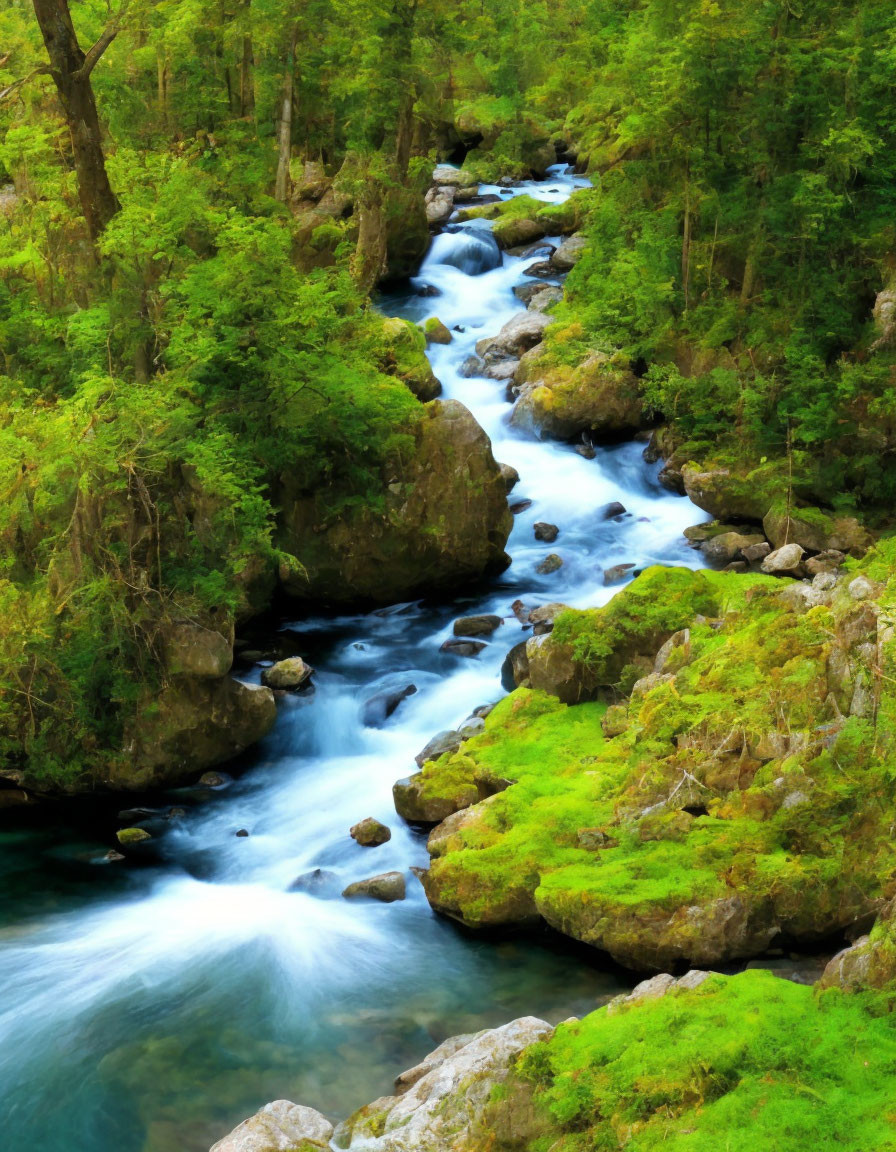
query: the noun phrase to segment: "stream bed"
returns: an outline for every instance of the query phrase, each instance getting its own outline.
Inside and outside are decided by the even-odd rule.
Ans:
[[[237,780],[167,823],[146,866],[96,863],[109,846],[94,833],[10,816],[0,828],[0,987],[0,1123],[6,1152],[203,1152],[240,1120],[271,1099],[287,1097],[338,1118],[390,1089],[393,1077],[447,1037],[533,1014],[555,1021],[588,1011],[635,981],[595,956],[549,936],[478,940],[432,914],[410,867],[426,863],[425,836],[403,825],[393,810],[391,784],[415,769],[414,756],[437,731],[455,727],[477,707],[501,697],[500,668],[508,650],[527,635],[509,608],[513,602],[595,605],[619,589],[604,586],[603,570],[617,564],[701,564],[681,535],[684,528],[707,518],[687,500],[663,490],[639,443],[597,449],[590,460],[568,445],[528,439],[510,430],[505,384],[459,374],[477,339],[494,334],[524,306],[512,293],[533,261],[494,252],[487,222],[477,221],[437,235],[412,292],[381,299],[382,310],[418,321],[437,315],[454,332],[451,344],[431,348],[432,364],[447,396],[467,404],[492,440],[495,457],[521,474],[510,500],[533,502],[515,517],[509,570],[484,588],[452,601],[420,601],[366,614],[285,621],[282,626],[316,669],[314,693],[281,698],[277,725]],[[408,873],[408,899],[392,905],[325,899],[288,889],[296,877],[318,867],[336,873],[340,885],[394,868]],[[457,615],[497,613],[506,621],[475,660],[440,651]],[[545,182],[483,192],[560,201],[585,182],[558,168]],[[393,828],[390,842],[365,850],[348,838],[349,826],[371,815]],[[411,685],[417,689],[387,718],[369,700]],[[532,528],[540,520],[560,527],[556,544],[539,543]],[[540,576],[535,569],[553,551],[565,561],[559,571]],[[607,520],[605,510],[614,501],[627,513]],[[441,294],[419,295],[424,284]]]

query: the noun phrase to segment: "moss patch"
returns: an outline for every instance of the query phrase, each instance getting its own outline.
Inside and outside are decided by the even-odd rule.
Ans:
[[[550,1117],[555,1131],[532,1151],[573,1152],[624,1147],[632,1152],[754,1152],[759,1149],[793,1152],[835,1147],[850,1152],[891,1149],[896,1145],[896,1082],[891,1074],[896,1056],[896,1019],[881,1012],[875,999],[832,992],[821,994],[761,972],[749,972],[733,977],[713,977],[694,991],[674,990],[661,999],[601,1009],[579,1022],[560,1026],[552,1038],[526,1051],[517,1069],[522,1076],[536,1085],[536,1101]]]

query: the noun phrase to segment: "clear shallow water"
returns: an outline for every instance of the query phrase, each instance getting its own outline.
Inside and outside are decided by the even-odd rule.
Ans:
[[[468,405],[491,437],[496,458],[517,467],[522,479],[510,499],[534,501],[514,522],[511,568],[492,586],[451,604],[419,602],[360,616],[306,620],[286,625],[317,669],[315,693],[281,700],[277,726],[241,779],[168,826],[159,845],[162,859],[149,867],[98,866],[91,834],[48,829],[0,833],[0,987],[0,1127],[8,1152],[201,1152],[243,1117],[277,1096],[307,1103],[337,1117],[389,1090],[392,1078],[448,1035],[490,1026],[528,1012],[556,1020],[587,1011],[631,981],[585,954],[544,941],[473,939],[430,913],[418,882],[409,874],[407,901],[390,906],[322,899],[287,890],[293,878],[318,866],[338,874],[337,888],[374,873],[425,863],[425,839],[399,822],[392,807],[391,784],[414,769],[413,757],[435,732],[461,722],[477,706],[500,698],[500,666],[508,649],[525,636],[509,607],[519,597],[529,606],[556,600],[578,605],[603,603],[615,590],[603,586],[603,569],[618,563],[699,563],[680,533],[704,515],[660,487],[638,444],[601,449],[588,461],[568,446],[521,438],[509,429],[505,385],[457,374],[477,339],[494,333],[522,307],[511,292],[529,263],[503,254],[500,266],[475,277],[462,271],[480,223],[437,237],[420,277],[442,295],[392,297],[382,307],[417,320],[432,315],[466,330],[431,355],[446,394]],[[499,613],[506,621],[477,660],[466,660],[439,651],[456,616],[474,611]],[[417,689],[380,728],[364,725],[364,703],[377,693],[410,684]],[[370,814],[392,826],[392,841],[376,850],[359,848],[348,836],[349,825]],[[515,190],[561,201],[579,181],[558,173],[549,181]],[[535,521],[555,522],[561,534],[553,546],[534,541]],[[551,551],[565,559],[552,576],[537,576],[535,566]],[[620,521],[604,521],[601,510],[615,500],[631,513]]]

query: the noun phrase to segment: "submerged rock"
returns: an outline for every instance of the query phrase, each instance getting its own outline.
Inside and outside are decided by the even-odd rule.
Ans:
[[[301,875],[290,884],[288,891],[295,892],[301,892],[322,899],[330,899],[340,895],[340,881],[337,873],[317,868],[309,872]]]
[[[244,1121],[228,1135],[214,1145],[209,1152],[310,1152],[314,1148],[328,1149],[334,1130],[332,1124],[320,1113],[313,1109],[283,1099],[268,1104],[253,1116]]]
[[[560,569],[563,565],[564,561],[558,554],[552,553],[537,565],[536,572],[541,575],[547,575],[552,574]]]
[[[536,540],[548,543],[553,543],[557,538],[559,534],[559,528],[555,525],[544,522],[537,522],[534,526],[534,533]]]
[[[457,639],[453,639],[444,642],[439,650],[454,655],[466,658],[472,658],[477,656],[486,646],[485,642],[480,641]]]

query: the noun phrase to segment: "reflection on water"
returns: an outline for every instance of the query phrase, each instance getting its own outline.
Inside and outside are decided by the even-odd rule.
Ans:
[[[516,467],[523,478],[512,497],[534,502],[514,521],[511,568],[493,585],[454,604],[419,602],[376,613],[287,623],[316,667],[315,693],[281,700],[277,726],[243,779],[164,827],[157,862],[143,870],[91,864],[106,847],[49,830],[0,835],[0,875],[7,898],[0,922],[0,1119],[9,1152],[202,1152],[233,1124],[268,1100],[286,1096],[338,1117],[388,1090],[393,1076],[447,1037],[531,1013],[555,1020],[586,1011],[621,987],[625,979],[595,958],[545,940],[495,942],[471,938],[432,915],[415,878],[402,904],[349,903],[288,890],[294,878],[317,867],[336,873],[336,889],[373,873],[425,864],[425,839],[396,819],[391,784],[414,769],[413,757],[431,736],[500,696],[500,667],[507,650],[526,635],[510,609],[511,602],[593,604],[609,598],[602,571],[613,564],[697,563],[681,537],[682,528],[705,517],[688,502],[663,491],[636,444],[599,450],[590,461],[568,446],[521,438],[509,431],[503,384],[462,378],[457,371],[480,337],[493,334],[521,308],[511,289],[523,279],[527,262],[497,253],[485,223],[437,237],[420,277],[442,295],[384,300],[385,310],[419,319],[435,315],[455,331],[452,344],[432,349],[432,363],[448,394],[468,405],[491,436],[497,458]],[[506,620],[473,661],[439,651],[457,614],[495,612]],[[362,849],[347,836],[351,823],[372,815],[392,826],[392,840],[377,849]],[[364,712],[371,696],[415,686],[387,721]],[[557,172],[548,183],[515,189],[558,201],[568,195],[575,181]],[[533,524],[540,519],[559,525],[560,536],[552,546],[534,541]],[[539,577],[534,568],[552,550],[565,560],[558,573]],[[625,505],[626,516],[606,521],[602,510],[613,500]]]

